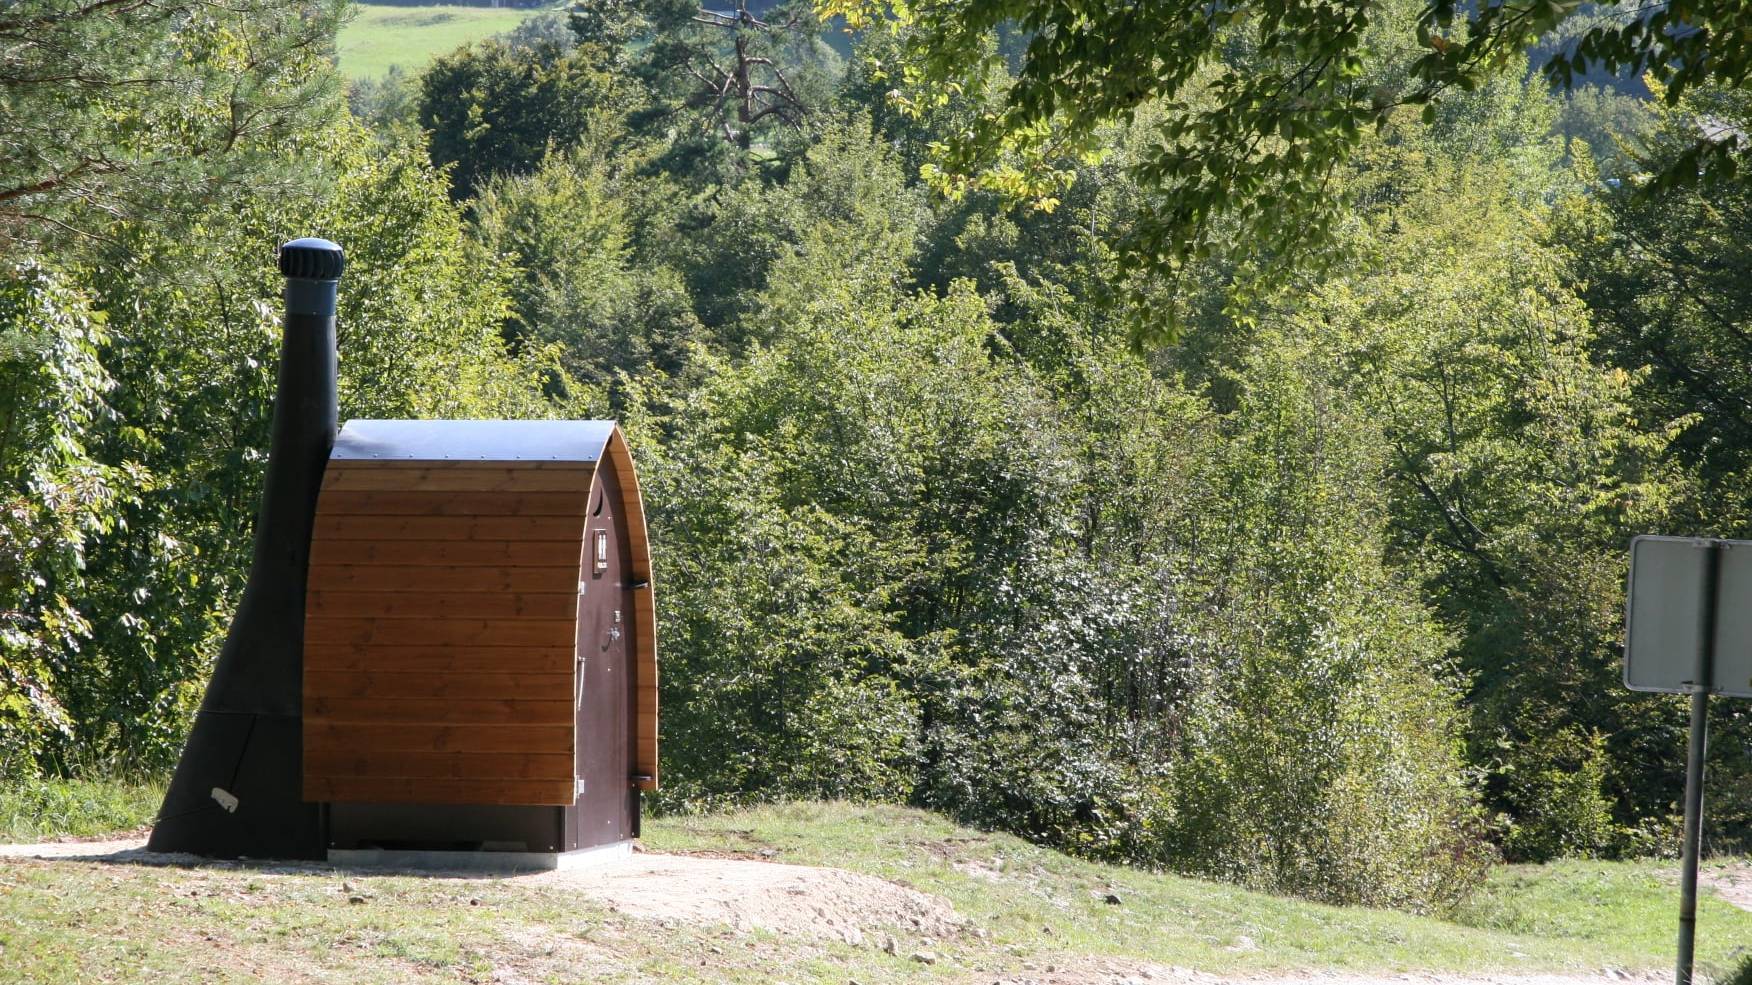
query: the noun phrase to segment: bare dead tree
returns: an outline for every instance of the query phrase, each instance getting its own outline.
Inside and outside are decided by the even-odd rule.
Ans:
[[[812,14],[805,4],[786,11],[783,20],[767,21],[749,11],[747,0],[737,0],[729,10],[698,9],[691,17],[693,28],[676,38],[676,63],[698,87],[687,97],[687,105],[708,115],[712,128],[728,142],[747,149],[757,126],[772,117],[790,126],[800,126],[808,112],[778,58],[787,40],[802,30],[813,30]]]

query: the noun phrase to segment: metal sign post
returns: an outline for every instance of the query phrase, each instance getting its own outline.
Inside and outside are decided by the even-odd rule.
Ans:
[[[1713,542],[1705,550],[1705,572],[1701,598],[1697,671],[1692,684],[1684,805],[1680,916],[1677,945],[1676,985],[1692,985],[1693,979],[1698,867],[1701,837],[1704,773],[1707,754],[1707,718],[1709,690],[1713,675],[1717,614],[1719,607],[1721,560],[1725,547]]]
[[[1676,962],[1676,985],[1693,985],[1698,868],[1700,855],[1709,698],[1712,693],[1752,698],[1752,541],[1640,536],[1632,541],[1624,681],[1633,690],[1689,694],[1691,702],[1685,788],[1680,918]]]
[[[1677,948],[1676,985],[1692,985],[1699,858],[1701,834],[1704,766],[1707,750],[1707,724],[1708,690],[1700,686],[1691,696],[1691,714],[1684,799],[1684,822],[1681,885],[1681,903]]]

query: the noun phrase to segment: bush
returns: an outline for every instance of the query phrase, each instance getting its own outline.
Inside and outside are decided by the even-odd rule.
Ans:
[[[1336,902],[1441,910],[1466,893],[1489,860],[1461,747],[1456,690],[1442,663],[1449,644],[1410,588],[1383,566],[1379,443],[1366,419],[1343,415],[1298,375],[1313,363],[1293,342],[1274,343],[1234,383],[1239,409],[1223,415],[1126,354],[1067,337],[1069,365],[1094,384],[1076,404],[1000,346],[984,300],[961,282],[944,297],[908,295],[848,252],[807,238],[776,262],[747,319],[764,326],[747,361],[704,360],[701,385],[671,415],[642,423],[641,456],[664,592],[666,803],[675,807],[786,797],[898,798],[1085,855],[1164,865]]]
[[[1752,955],[1748,955],[1740,961],[1738,965],[1726,975],[1715,982],[1715,985],[1752,985]]]
[[[1368,423],[1335,405],[1322,391],[1320,370],[1299,343],[1270,339],[1235,380],[1240,398],[1208,510],[1227,510],[1234,531],[1223,545],[1229,606],[1206,626],[1214,669],[1188,725],[1187,753],[1174,772],[1175,820],[1161,851],[1176,867],[1333,902],[1438,910],[1457,902],[1475,885],[1491,859],[1461,746],[1457,688],[1443,666],[1449,643],[1411,590],[1381,565],[1383,494],[1373,482],[1381,452]]]
[[[1612,801],[1603,790],[1607,775],[1607,752],[1604,737],[1564,731],[1542,737],[1513,749],[1505,768],[1508,803],[1514,806],[1514,815],[1504,840],[1504,854],[1513,861],[1541,862],[1564,857],[1590,858],[1615,855],[1631,840],[1631,832],[1614,822]]]

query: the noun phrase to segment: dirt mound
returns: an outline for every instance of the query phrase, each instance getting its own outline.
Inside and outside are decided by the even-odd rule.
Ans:
[[[942,899],[880,879],[843,870],[711,856],[637,854],[628,859],[585,870],[547,873],[531,878],[574,886],[580,892],[623,913],[648,919],[727,924],[739,930],[760,929],[781,933],[836,938],[855,944],[863,942],[867,934],[888,929],[928,937],[945,937],[961,930],[966,922]]]

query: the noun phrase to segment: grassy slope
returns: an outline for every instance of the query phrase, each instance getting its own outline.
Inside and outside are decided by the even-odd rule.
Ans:
[[[539,10],[452,6],[390,6],[358,3],[353,18],[341,29],[337,44],[338,65],[343,74],[352,79],[376,78],[384,74],[393,63],[408,71],[417,71],[434,57],[474,41],[509,30]]]
[[[897,956],[875,947],[736,934],[722,927],[657,926],[580,900],[560,885],[518,880],[388,877],[219,865],[190,869],[0,859],[0,982],[73,980],[412,982],[591,980],[770,981],[779,967],[790,982],[909,982],[1104,960],[1176,964],[1221,973],[1310,968],[1397,970],[1654,968],[1667,963],[1675,897],[1661,865],[1582,864],[1506,869],[1461,916],[1470,926],[1401,914],[1318,906],[1201,882],[1076,861],[1008,837],[971,831],[915,810],[796,804],[702,819],[648,823],[645,842],[656,851],[770,852],[776,860],[863,870],[943,895],[985,932],[927,944],[897,931]],[[1700,931],[1704,961],[1720,963],[1732,942],[1752,940],[1752,916],[1707,898]],[[905,956],[924,945],[942,956],[934,968],[913,963]],[[1100,900],[1110,890],[1122,899],[1118,907]]]
[[[967,831],[931,815],[892,809],[800,804],[663,824],[648,832],[647,843],[656,850],[776,850],[778,859],[863,870],[942,895],[992,933],[990,944],[1044,953],[1056,949],[1220,970],[1287,969],[1321,967],[1383,971],[1662,968],[1669,963],[1678,905],[1672,863],[1566,863],[1502,868],[1453,922],[1382,911],[1324,906],[1253,893],[1224,885],[1075,860],[1006,836]],[[1752,915],[1711,897],[1700,905],[1699,961],[1720,965],[1752,936]],[[1116,908],[1101,901],[1110,889],[1124,901]],[[998,869],[996,881],[979,873]]]

